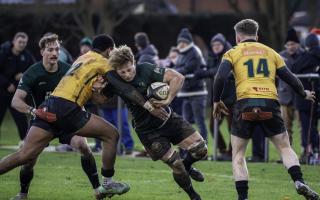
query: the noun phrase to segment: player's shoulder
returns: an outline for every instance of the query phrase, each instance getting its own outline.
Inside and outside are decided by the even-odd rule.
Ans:
[[[24,73],[25,74],[31,74],[36,73],[42,71],[43,71],[42,62],[40,61],[41,62],[37,62],[31,65]]]

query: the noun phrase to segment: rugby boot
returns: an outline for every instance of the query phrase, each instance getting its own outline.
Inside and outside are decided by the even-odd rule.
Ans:
[[[16,196],[11,198],[10,200],[27,200],[28,198],[28,194],[26,193],[18,193]]]
[[[318,194],[307,186],[307,185],[299,181],[295,181],[295,185],[297,193],[305,197],[306,200],[320,200],[320,198]]]
[[[121,195],[129,191],[130,190],[130,186],[129,185],[125,183],[115,182],[112,182],[108,183],[103,183],[98,189],[99,193],[105,196],[110,198],[114,195]]]
[[[190,195],[190,200],[201,200],[201,198],[199,194],[195,193],[194,193]]]
[[[193,167],[191,167],[188,173],[189,173],[189,176],[194,180],[198,182],[203,182],[204,180],[204,175],[197,169]]]

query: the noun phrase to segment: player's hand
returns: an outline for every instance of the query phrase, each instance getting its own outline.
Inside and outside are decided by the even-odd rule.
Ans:
[[[34,108],[30,108],[29,112],[31,116],[37,117],[45,121],[49,122],[53,122],[57,120],[56,114],[54,113],[48,112],[46,107],[42,107],[44,108],[37,108],[39,109]]]
[[[15,85],[11,83],[8,87],[7,90],[9,93],[14,93],[16,89]]]
[[[164,121],[166,121],[169,117],[169,113],[163,108],[162,107],[158,108],[157,107],[155,108],[151,111],[150,110],[150,114]]]
[[[99,75],[93,83],[92,87],[92,91],[97,93],[101,93],[101,92],[105,87],[108,83],[103,77]]]
[[[229,111],[228,109],[222,101],[218,102],[214,102],[213,107],[213,117],[219,119],[220,121],[221,117],[222,112],[225,115],[229,115]]]
[[[158,108],[168,106],[171,102],[169,98],[168,98],[164,100],[159,100],[152,98],[151,97],[150,101],[152,105]]]
[[[315,93],[314,91],[305,90],[306,95],[305,99],[308,100],[312,101],[314,103],[316,98]]]

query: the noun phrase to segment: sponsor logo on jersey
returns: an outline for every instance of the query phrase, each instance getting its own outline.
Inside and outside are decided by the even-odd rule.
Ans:
[[[37,85],[41,86],[39,85],[44,85],[48,83],[44,81],[42,82],[38,82],[40,83]]]

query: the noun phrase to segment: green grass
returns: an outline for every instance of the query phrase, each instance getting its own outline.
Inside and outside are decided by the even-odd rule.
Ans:
[[[75,153],[43,153],[40,158],[36,166],[34,179],[31,186],[29,200],[44,200],[48,199],[57,200],[72,200],[93,199],[93,193],[88,180],[81,169],[80,162],[80,156]],[[125,195],[113,197],[114,200],[165,200],[163,199],[173,200],[188,199],[185,193],[177,187],[172,178],[171,173],[168,168],[161,161],[155,162],[148,159],[143,159],[124,157],[118,157],[116,164],[116,172],[115,179],[127,182],[131,185],[131,191]],[[282,165],[271,163],[263,164],[249,164],[250,178],[250,190],[249,195],[251,200],[303,200],[295,192],[293,185],[285,169]],[[205,183],[194,183],[195,188],[202,196],[202,200],[236,200],[236,194],[232,177],[231,162],[221,162],[201,161],[195,166],[205,173]],[[14,169],[8,173],[0,176],[0,200],[6,200],[15,195],[19,189],[19,169]],[[17,144],[18,135],[10,118],[7,116],[1,129],[1,135],[0,144]],[[312,187],[320,191],[320,166],[302,166],[305,178]],[[278,157],[273,147],[270,151],[270,158],[275,161]],[[0,159],[8,154],[14,152],[9,150],[0,150]],[[297,131],[295,134],[295,149],[299,147],[298,142]],[[98,167],[99,169],[101,165],[101,156],[96,156]],[[137,148],[141,148],[141,144],[137,142]]]

